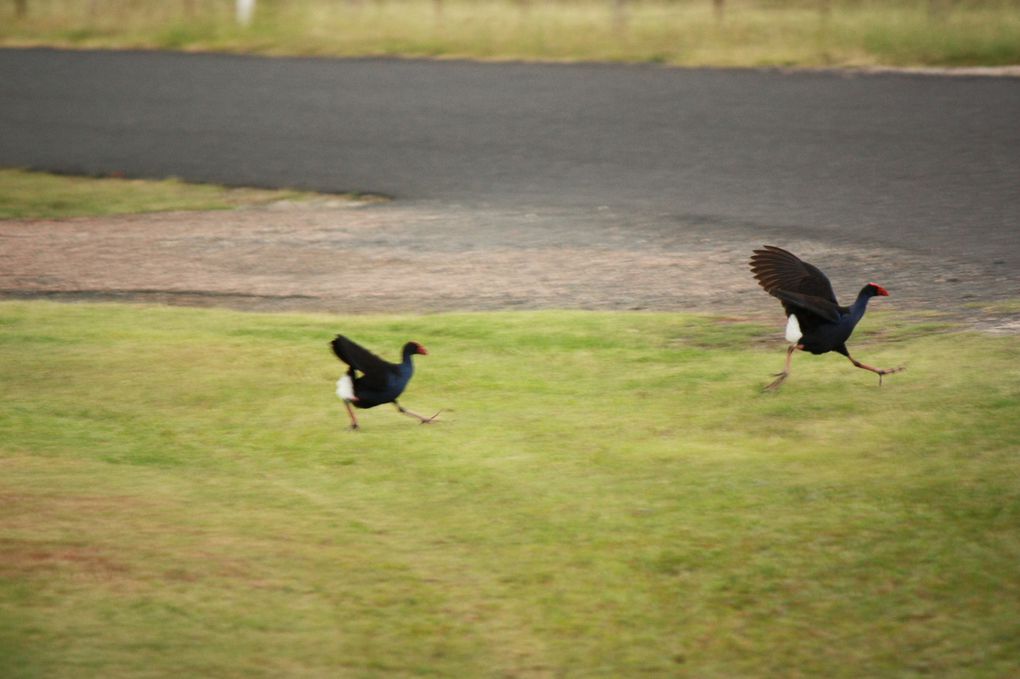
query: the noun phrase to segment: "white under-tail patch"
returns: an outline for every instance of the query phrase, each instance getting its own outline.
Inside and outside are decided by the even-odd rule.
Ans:
[[[797,318],[795,314],[789,314],[788,321],[785,332],[785,337],[787,341],[794,344],[798,343],[802,336],[802,332]]]
[[[343,374],[337,382],[337,387],[336,392],[338,397],[346,402],[350,402],[355,400],[354,387],[352,378],[347,374]]]

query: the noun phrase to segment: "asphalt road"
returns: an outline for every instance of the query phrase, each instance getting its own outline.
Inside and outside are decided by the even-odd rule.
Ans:
[[[237,185],[279,186],[386,194],[406,204],[478,210],[510,219],[547,215],[573,223],[582,235],[589,224],[612,222],[641,234],[697,233],[699,238],[738,236],[751,242],[819,241],[838,251],[885,248],[930,262],[927,275],[936,276],[939,258],[951,259],[959,270],[995,269],[990,281],[1013,283],[1020,268],[1020,78],[673,69],[653,66],[441,62],[381,59],[347,60],[41,50],[0,50],[0,165],[74,172],[178,177]]]

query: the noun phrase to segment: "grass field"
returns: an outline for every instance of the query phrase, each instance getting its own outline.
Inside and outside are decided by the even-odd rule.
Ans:
[[[876,364],[909,365],[883,385],[837,356],[798,356],[790,379],[777,395],[759,391],[784,358],[779,328],[684,314],[555,312],[346,317],[256,314],[152,307],[0,303],[0,677],[262,676],[376,676],[1005,677],[1020,674],[1020,340],[951,330],[934,322],[870,313],[852,344],[858,357]],[[340,370],[326,343],[341,330],[391,358],[409,337],[429,347],[403,402],[414,410],[444,409],[443,422],[423,427],[385,407],[362,414],[363,432],[351,433],[332,388]]]
[[[1020,64],[1020,3],[1015,0],[884,0],[726,0],[720,20],[709,0],[617,2],[610,0],[575,0],[568,2],[531,2],[527,0],[259,0],[253,24],[243,28],[234,21],[233,0],[183,0],[168,2],[117,0],[26,0],[27,13],[19,18],[11,1],[0,6],[0,46],[55,45],[77,47],[147,48],[338,56],[383,55],[501,59],[588,60],[727,66],[926,66]]]
[[[308,200],[316,194],[287,190],[269,190],[249,188],[230,188],[209,184],[188,183],[173,179],[155,181],[105,177],[67,176],[0,168],[0,219],[56,219],[75,216],[91,216],[175,210],[216,210],[265,205],[280,201]]]

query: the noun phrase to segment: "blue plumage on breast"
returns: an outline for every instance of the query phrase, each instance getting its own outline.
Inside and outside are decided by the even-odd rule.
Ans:
[[[838,323],[828,322],[816,325],[804,333],[799,343],[807,351],[814,354],[823,354],[843,346],[852,333],[855,323],[849,315],[843,315]]]
[[[834,322],[820,318],[809,312],[797,310],[797,314],[803,334],[799,343],[807,351],[814,354],[821,354],[836,350],[841,353],[846,353],[845,343],[849,339],[857,325],[863,316],[867,303],[867,297],[860,297],[852,307],[840,307],[838,320]]]
[[[358,399],[352,404],[359,408],[370,408],[396,400],[402,394],[413,374],[413,370],[408,362],[407,366],[401,365],[388,374],[384,384],[379,384],[377,379],[371,384],[367,384],[367,380],[360,378],[354,380],[354,389]]]

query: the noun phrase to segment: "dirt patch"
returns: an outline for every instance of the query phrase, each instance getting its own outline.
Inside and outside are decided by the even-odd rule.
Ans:
[[[167,213],[53,221],[0,221],[0,297],[79,301],[121,301],[224,307],[246,310],[349,313],[519,309],[577,309],[706,311],[778,319],[779,307],[760,291],[746,268],[749,252],[764,242],[778,242],[825,269],[842,297],[850,299],[864,282],[875,279],[894,292],[892,300],[883,300],[883,308],[916,308],[974,316],[974,303],[1020,297],[1020,286],[1014,273],[904,249],[848,247],[844,249],[808,239],[763,235],[753,229],[701,224],[638,225],[604,208],[587,215],[425,205],[377,204],[351,207],[314,203],[292,204],[283,209],[252,209],[222,212]]]
[[[39,576],[48,577],[56,570],[91,579],[106,580],[122,576],[130,570],[126,565],[105,554],[98,547],[50,541],[25,540],[0,538],[0,575],[7,577]]]

